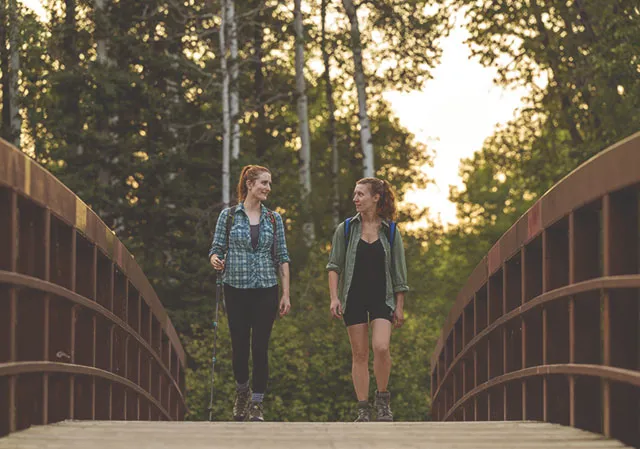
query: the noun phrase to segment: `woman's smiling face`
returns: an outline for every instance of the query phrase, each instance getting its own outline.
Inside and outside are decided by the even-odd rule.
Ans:
[[[252,181],[247,182],[248,196],[253,196],[260,201],[265,201],[267,198],[271,190],[271,174],[268,172],[262,172],[255,181],[251,182]]]

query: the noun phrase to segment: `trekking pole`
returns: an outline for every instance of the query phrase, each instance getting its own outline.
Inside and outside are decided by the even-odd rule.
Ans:
[[[212,421],[213,409],[214,387],[214,377],[216,360],[216,346],[217,340],[218,318],[219,305],[222,293],[222,279],[221,272],[216,272],[216,294],[215,313],[215,317],[213,323],[214,336],[213,343],[213,347],[211,373],[210,390],[209,417],[209,421]]]

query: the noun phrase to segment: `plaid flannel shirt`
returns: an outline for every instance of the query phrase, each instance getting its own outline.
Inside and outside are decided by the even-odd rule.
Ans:
[[[226,226],[230,208],[224,209],[219,215],[211,247],[209,253],[209,259],[214,254],[225,261],[225,270],[223,276],[223,282],[235,288],[265,288],[277,285],[278,281],[271,251],[274,233],[273,226],[268,215],[268,210],[265,206],[261,205],[259,236],[257,247],[254,251],[251,241],[250,232],[250,221],[242,202],[236,208],[229,238],[229,246],[226,258],[224,252],[226,245]],[[281,216],[277,212],[273,211],[276,226],[277,238],[277,246],[275,250],[275,255],[279,264],[290,262],[286,242],[283,222]]]

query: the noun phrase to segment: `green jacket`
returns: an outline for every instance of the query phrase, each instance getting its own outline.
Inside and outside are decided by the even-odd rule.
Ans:
[[[329,261],[326,267],[327,271],[336,271],[339,275],[338,295],[342,305],[342,311],[346,311],[348,294],[352,281],[355,265],[357,245],[361,237],[361,218],[359,213],[351,219],[349,242],[345,249],[344,222],[339,225],[334,233]],[[391,266],[391,248],[385,232],[381,227],[379,236],[385,252],[386,282],[386,304],[394,311],[396,306],[395,293],[408,291],[406,262],[403,244],[400,232],[397,228],[394,240],[393,255],[393,266]],[[383,219],[382,226],[389,227],[389,223]]]

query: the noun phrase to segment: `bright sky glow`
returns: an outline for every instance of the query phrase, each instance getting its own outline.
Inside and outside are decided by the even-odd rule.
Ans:
[[[456,27],[442,43],[443,51],[441,63],[433,72],[433,79],[428,81],[423,91],[406,93],[387,92],[385,96],[403,126],[416,135],[416,139],[437,152],[433,167],[424,167],[425,172],[436,182],[424,190],[414,190],[406,195],[405,201],[429,207],[432,218],[439,216],[444,223],[456,223],[455,205],[448,200],[450,185],[462,186],[459,170],[460,159],[471,157],[474,152],[480,150],[485,139],[492,135],[496,125],[505,123],[514,117],[514,111],[522,105],[521,98],[528,93],[525,89],[507,90],[493,84],[496,70],[483,67],[476,61],[470,59],[470,49],[463,43],[469,35],[458,19]]]
[[[470,59],[470,49],[463,43],[469,35],[458,19],[456,26],[448,37],[442,42],[443,54],[440,65],[433,72],[434,78],[427,83],[424,90],[406,93],[388,92],[383,96],[392,104],[392,109],[406,128],[416,135],[416,139],[436,151],[434,167],[423,167],[428,176],[436,182],[424,190],[416,190],[407,194],[405,201],[429,207],[432,217],[440,217],[444,224],[456,222],[455,207],[448,199],[450,185],[462,186],[458,172],[460,159],[469,157],[481,148],[485,139],[492,135],[496,126],[507,122],[514,117],[514,111],[522,105],[521,98],[527,94],[526,89],[508,90],[494,85],[495,70],[483,67],[476,61]],[[40,15],[42,19],[46,19],[46,13],[39,0],[22,0],[24,4],[31,8]]]
[[[21,0],[22,3],[33,10],[39,15],[42,20],[46,19],[46,11],[42,5],[40,0]]]

